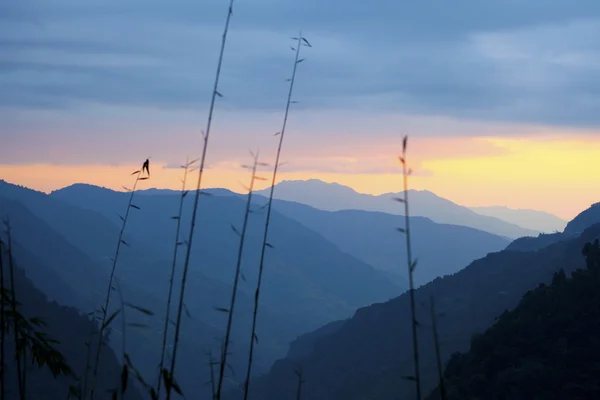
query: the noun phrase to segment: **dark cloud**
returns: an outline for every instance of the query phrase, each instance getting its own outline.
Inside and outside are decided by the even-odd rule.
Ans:
[[[597,126],[600,122],[600,3],[596,0],[505,0],[405,1],[383,0],[373,1],[261,0],[236,3],[225,58],[220,90],[225,96],[220,102],[220,109],[265,111],[282,110],[292,63],[289,37],[302,28],[315,47],[305,50],[307,61],[300,66],[295,98],[301,101],[295,108],[307,110],[340,109],[456,117],[460,118],[561,125]],[[100,105],[186,111],[200,110],[208,103],[227,5],[225,0],[192,1],[122,0],[85,1],[73,0],[30,0],[5,3],[0,9],[0,117],[16,109],[73,110]]]

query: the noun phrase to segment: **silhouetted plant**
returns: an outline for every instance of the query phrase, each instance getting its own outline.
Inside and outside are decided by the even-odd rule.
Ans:
[[[6,321],[5,306],[4,306],[7,301],[7,295],[5,286],[4,271],[4,243],[0,237],[0,370],[0,397],[5,398],[6,391],[5,380],[5,367],[6,369],[5,359]]]
[[[230,0],[224,29],[222,39],[220,51],[208,115],[206,130],[203,135],[203,147],[199,167],[199,171],[194,200],[184,263],[178,307],[172,358],[169,372],[165,368],[162,372],[167,388],[167,400],[170,400],[171,394],[171,389],[174,383],[174,374],[176,362],[184,303],[185,291],[190,260],[191,251],[195,229],[198,204],[201,193],[202,180],[206,159],[212,123],[212,119],[216,98],[223,95],[218,91],[218,87],[225,46],[231,18],[233,10],[233,0]]]
[[[252,166],[243,166],[244,168],[251,169],[251,177],[249,187],[247,188],[248,192],[241,233],[232,225],[233,231],[240,237],[237,258],[230,305],[228,310],[223,310],[228,313],[228,317],[221,360],[219,367],[219,373],[216,392],[215,396],[217,400],[221,400],[221,395],[224,376],[227,363],[228,349],[230,341],[230,337],[238,285],[244,246],[250,212],[251,203],[254,186],[256,180],[265,180],[256,175],[258,165],[264,166],[268,165],[259,162],[259,154],[253,154],[254,160]]]
[[[301,367],[299,367],[294,371],[297,377],[297,381],[296,400],[301,400],[302,391],[302,387],[304,383],[303,375],[303,371]]]
[[[403,181],[404,197],[394,199],[404,204],[404,211],[405,227],[397,229],[404,234],[406,239],[408,273],[409,281],[410,308],[411,314],[411,321],[413,348],[414,372],[414,376],[408,376],[404,378],[415,382],[416,394],[416,400],[422,400],[421,395],[418,340],[417,329],[418,323],[416,319],[414,278],[413,278],[415,269],[417,264],[417,259],[413,260],[412,255],[410,228],[409,199],[408,198],[408,177],[412,174],[412,170],[407,166],[406,155],[408,138],[405,134],[402,144],[402,154],[399,158],[402,166]]]
[[[80,399],[87,395],[88,385],[88,378],[89,370],[91,366],[91,359],[92,341],[96,325],[97,313],[94,311],[90,313],[89,312],[88,317],[92,317],[90,321],[90,329],[88,337],[88,341],[86,343],[87,350],[86,351],[86,359],[84,369],[82,386],[80,386],[76,397]]]
[[[440,400],[445,400],[447,399],[445,387],[443,367],[441,356],[440,344],[439,337],[439,333],[437,325],[437,316],[435,310],[435,301],[433,295],[430,300],[430,313],[431,317],[435,351],[437,372],[439,381],[438,386],[440,393]]]
[[[7,235],[7,241],[6,245],[8,260],[10,289],[3,287],[0,298],[1,302],[0,306],[4,311],[8,306],[11,310],[4,313],[4,325],[1,329],[8,331],[13,330],[15,345],[15,358],[17,370],[18,392],[20,400],[26,399],[26,380],[27,354],[29,356],[33,365],[37,364],[39,368],[47,367],[55,378],[62,376],[75,378],[72,370],[61,353],[52,346],[60,343],[51,338],[39,328],[47,327],[45,321],[38,317],[26,318],[19,310],[20,304],[17,300],[15,284],[15,264],[13,252],[12,236],[10,223],[7,219],[5,223]],[[5,365],[2,369],[3,380],[6,374]],[[4,257],[3,251],[0,250],[0,260]],[[4,268],[3,261],[0,261],[0,268]],[[0,249],[5,246],[1,241]]]
[[[177,215],[172,217],[176,222],[176,230],[175,239],[169,283],[165,321],[163,328],[163,337],[161,351],[161,357],[159,367],[159,373],[157,387],[156,391],[158,396],[160,396],[162,379],[162,372],[164,368],[165,357],[168,333],[170,322],[170,315],[173,289],[174,279],[176,270],[178,250],[183,243],[180,239],[181,221],[185,196],[189,193],[186,189],[186,184],[188,172],[190,172],[190,166],[198,160],[196,160],[189,162],[188,160],[182,168],[184,169],[184,175],[182,181],[182,187],[180,195],[178,212]]]
[[[124,231],[132,208],[139,209],[137,205],[133,204],[133,198],[139,181],[148,179],[150,174],[149,169],[149,159],[143,163],[142,169],[134,171],[131,175],[135,175],[135,181],[132,189],[127,189],[130,193],[130,195],[126,210],[125,215],[120,217],[122,221],[114,256],[112,259],[112,266],[106,295],[104,305],[100,310],[101,316],[101,320],[97,343],[95,353],[95,357],[93,367],[92,381],[90,395],[90,400],[93,400],[94,396],[97,377],[104,334],[106,329],[118,314],[120,310],[116,311],[108,317],[108,312],[111,294],[114,289],[113,282],[121,248],[121,245],[130,246],[123,238]],[[141,176],[145,170],[148,176]]]
[[[19,324],[20,320],[17,316],[17,307],[14,274],[14,262],[12,250],[12,240],[11,227],[9,222],[7,219],[5,223],[7,235],[7,243],[9,272],[10,288],[10,307],[12,316],[13,330],[15,345],[15,353],[17,370],[17,374],[19,397],[21,400],[25,400],[25,390],[21,357],[22,352],[21,343],[21,336],[19,333]]]
[[[274,191],[283,141],[285,134],[290,106],[292,102],[291,98],[296,77],[297,65],[304,60],[299,58],[300,48],[304,46],[312,47],[308,40],[302,37],[301,31],[298,37],[293,39],[297,40],[296,48],[292,47],[295,52],[295,56],[291,78],[289,78],[290,83],[285,111],[282,128],[280,132],[275,134],[280,136],[273,171],[266,216],[264,234],[262,244],[258,276],[257,285],[254,297],[254,305],[249,354],[248,362],[244,384],[244,400],[248,400],[249,390],[249,384],[253,360],[254,346],[258,340],[256,332],[256,325],[263,271],[264,267],[266,248],[272,246],[268,241],[268,236],[272,205]]]

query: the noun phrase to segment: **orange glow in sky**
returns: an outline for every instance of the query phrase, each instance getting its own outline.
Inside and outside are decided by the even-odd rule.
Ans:
[[[568,220],[600,198],[600,169],[596,168],[600,147],[600,138],[578,136],[566,140],[553,137],[515,138],[435,139],[415,140],[408,145],[416,175],[411,178],[411,188],[426,189],[459,204],[470,206],[505,205],[510,207],[544,210]],[[376,149],[369,149],[363,154],[351,154],[333,159],[290,159],[291,168],[283,167],[278,180],[300,180],[315,178],[328,182],[335,182],[352,187],[359,192],[377,194],[401,190],[400,171],[395,158],[389,153],[378,155]],[[78,182],[83,182],[118,189],[131,184],[129,174],[139,166],[132,165],[111,166],[97,165],[61,166],[57,165],[0,165],[0,177],[8,181],[47,192]],[[231,162],[224,162],[207,169],[204,179],[204,187],[223,187],[242,193],[249,178],[248,173]],[[152,178],[142,184],[147,187],[179,189],[182,170],[166,167],[157,161],[152,167]],[[329,164],[339,163],[338,168],[323,168]],[[195,185],[196,173],[191,176],[190,186]],[[270,178],[270,171],[266,170],[261,175]],[[374,170],[364,173],[370,166]],[[267,187],[265,181],[260,187]]]

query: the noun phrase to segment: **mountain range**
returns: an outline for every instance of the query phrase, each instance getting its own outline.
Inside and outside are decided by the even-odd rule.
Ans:
[[[393,199],[403,196],[403,192],[374,195],[359,193],[348,187],[335,183],[328,183],[315,179],[304,181],[282,181],[276,185],[275,198],[282,200],[294,201],[327,211],[353,210],[376,211],[398,215],[402,215],[405,209]],[[461,206],[426,190],[409,190],[410,212],[412,216],[419,216],[426,217],[437,223],[460,225],[482,230],[512,239],[524,236],[537,236],[540,232],[493,216],[483,215],[474,211],[467,207]],[[264,196],[268,196],[269,188],[256,192]],[[513,220],[519,220],[517,216]]]
[[[270,240],[259,319],[259,342],[252,396],[285,400],[286,394],[295,384],[293,371],[300,363],[308,375],[305,392],[308,399],[362,398],[371,394],[384,400],[393,393],[409,393],[392,378],[409,366],[406,320],[406,258],[404,238],[396,229],[405,225],[399,214],[352,208],[329,211],[292,201],[275,200]],[[460,224],[440,223],[419,215],[410,218],[415,256],[419,259],[416,277],[421,319],[428,299],[433,294],[442,310],[453,316],[452,323],[440,322],[440,328],[452,343],[443,351],[466,350],[469,336],[490,326],[499,312],[516,304],[526,289],[547,279],[563,260],[575,260],[575,247],[596,233],[589,226],[600,221],[600,212],[593,206],[568,223],[564,232],[523,237],[511,242],[505,236]],[[108,272],[129,194],[81,183],[47,194],[2,181],[0,185],[0,217],[9,216],[18,248],[17,255],[33,284],[59,305],[78,308],[84,314],[98,307],[105,293]],[[239,238],[231,226],[239,230],[247,197],[224,189],[211,189],[200,199],[197,235],[193,248],[181,345],[187,349],[179,358],[177,379],[186,393],[209,395],[209,386],[198,388],[198,379],[206,380],[210,373],[205,351],[219,352],[218,341],[225,325],[226,315],[214,309],[228,306]],[[125,231],[127,245],[121,253],[117,277],[125,300],[153,311],[153,317],[128,313],[128,322],[148,328],[128,330],[128,351],[146,378],[155,375],[168,280],[175,241],[175,216],[180,194],[174,191],[151,189],[135,193],[133,210]],[[254,197],[242,266],[242,278],[236,311],[230,368],[226,384],[233,399],[246,361],[253,290],[255,284],[264,219],[265,192],[257,192]],[[422,343],[428,386],[433,388],[431,355],[426,332]],[[440,199],[450,209],[484,218],[463,207]],[[185,200],[182,219],[188,222],[191,214],[191,194]],[[112,348],[120,348],[121,329],[115,328],[111,340]],[[407,359],[399,364],[394,354],[405,354]],[[410,192],[411,202],[417,202],[419,192]]]
[[[385,303],[376,304],[359,309],[352,318],[333,323],[299,339],[286,358],[277,361],[268,373],[253,380],[251,399],[293,399],[298,380],[296,371],[301,370],[303,380],[302,395],[311,400],[347,400],[371,398],[385,400],[414,396],[412,383],[398,378],[413,375],[410,330],[409,297],[406,293]],[[578,215],[567,227],[577,225],[577,234],[567,232],[551,236],[552,240],[531,238],[531,241],[542,240],[544,245],[531,245],[535,249],[505,250],[489,254],[450,276],[438,278],[416,290],[417,316],[419,323],[419,350],[421,362],[421,375],[425,392],[432,391],[437,384],[433,339],[428,303],[434,298],[439,312],[443,317],[439,318],[438,325],[442,343],[442,356],[444,364],[455,351],[468,351],[472,334],[484,332],[505,310],[515,307],[525,293],[543,283],[549,283],[556,272],[562,269],[568,274],[585,266],[581,253],[584,244],[600,237],[600,223],[596,205]],[[228,398],[237,399],[239,394],[233,391]],[[436,251],[436,243],[432,243],[432,251]]]

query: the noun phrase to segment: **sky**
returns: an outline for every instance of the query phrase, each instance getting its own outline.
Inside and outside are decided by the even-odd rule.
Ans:
[[[290,47],[300,30],[314,47],[303,47],[295,87],[283,152],[280,179],[320,179],[347,185],[360,192],[376,194],[401,190],[400,166],[397,159],[404,133],[409,135],[408,157],[414,171],[410,187],[429,190],[460,204],[471,206],[497,205],[544,210],[568,219],[600,199],[600,168],[595,167],[600,154],[600,3],[596,0],[422,0],[418,2],[401,0],[344,1],[340,0],[235,0],[224,60],[209,146],[204,186],[243,191],[250,176],[240,165],[251,162],[250,151],[259,151],[261,160],[272,165],[283,118],[294,54]],[[182,171],[180,165],[201,155],[201,130],[205,128],[228,0],[21,0],[0,3],[0,178],[48,192],[79,181],[118,189],[131,184],[130,173],[151,156],[152,178],[143,184],[149,187],[179,188]]]

